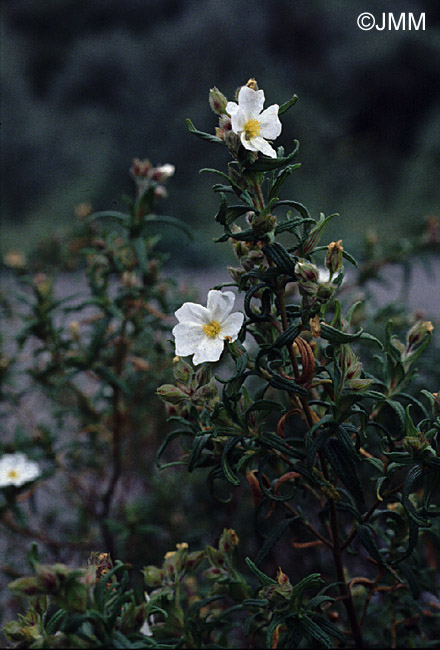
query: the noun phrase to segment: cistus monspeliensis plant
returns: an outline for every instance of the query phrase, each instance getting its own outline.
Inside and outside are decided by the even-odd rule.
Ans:
[[[336,215],[313,217],[302,203],[282,197],[283,185],[297,169],[298,142],[290,154],[273,142],[282,135],[282,117],[297,99],[264,108],[265,94],[251,78],[230,102],[216,87],[211,90],[208,103],[219,118],[214,134],[199,131],[188,119],[189,132],[224,149],[231,157],[225,170],[203,169],[221,179],[212,189],[220,196],[216,221],[222,231],[215,241],[231,246],[238,261],[228,268],[232,281],[212,287],[204,304],[181,300],[171,334],[174,376],[156,390],[166,407],[171,428],[159,446],[157,460],[165,483],[171,466],[184,465],[188,472],[204,476],[215,510],[230,518],[217,542],[197,547],[191,540],[198,504],[188,512],[188,542],[180,542],[156,565],[145,558],[144,583],[141,595],[128,588],[127,566],[109,561],[102,570],[84,568],[70,577],[70,588],[64,587],[68,568],[33,560],[34,576],[19,578],[10,585],[13,592],[31,598],[29,613],[4,628],[9,641],[25,647],[55,647],[62,642],[70,647],[233,648],[315,648],[436,647],[440,641],[440,603],[438,595],[440,464],[439,452],[440,401],[433,373],[418,374],[419,362],[433,336],[433,323],[422,318],[375,320],[371,309],[357,299],[356,262],[341,240],[325,241],[326,226]],[[96,251],[89,275],[97,288],[105,287],[109,260]],[[143,261],[134,216],[129,238],[140,265]],[[362,286],[383,263],[379,260],[369,268],[367,259],[363,266]],[[121,383],[106,373],[108,380],[124,395]],[[95,557],[88,563],[95,567],[103,562]],[[181,471],[182,484],[190,477]]]

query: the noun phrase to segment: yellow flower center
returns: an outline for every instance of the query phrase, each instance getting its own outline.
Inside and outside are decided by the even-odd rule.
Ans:
[[[207,337],[211,338],[215,338],[219,333],[221,329],[221,328],[220,324],[216,321],[212,321],[208,324],[203,325],[203,330]]]
[[[256,137],[260,134],[261,128],[261,123],[257,120],[251,117],[245,124],[243,128],[246,140],[250,140]]]
[[[18,478],[18,472],[15,470],[10,470],[7,475],[8,478],[13,479]]]

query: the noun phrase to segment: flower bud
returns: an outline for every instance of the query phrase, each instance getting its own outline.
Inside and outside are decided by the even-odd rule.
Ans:
[[[31,577],[25,577],[19,578],[8,584],[8,589],[16,593],[28,596],[32,596],[44,593],[41,586],[39,579],[33,576]]]
[[[143,569],[143,573],[146,585],[149,587],[159,587],[162,583],[164,575],[164,571],[153,565],[149,565]]]
[[[218,389],[216,381],[213,377],[208,383],[202,386],[195,392],[194,396],[194,401],[202,405],[206,402],[208,402],[218,397]]]
[[[192,366],[188,363],[184,361],[179,357],[176,357],[173,370],[176,380],[181,382],[186,385],[188,385],[193,375],[193,370]]]
[[[215,86],[214,88],[210,89],[209,96],[209,103],[212,110],[216,113],[220,115],[225,114],[226,111],[227,99]]]
[[[298,261],[295,266],[295,273],[299,282],[304,283],[318,283],[319,279],[319,271],[316,265],[312,263],[304,261]]]
[[[134,158],[132,164],[130,171],[131,176],[136,179],[143,178],[145,179],[150,178],[152,169],[153,168],[151,162],[147,159],[142,160]]]
[[[261,237],[274,230],[276,225],[276,218],[274,215],[268,214],[267,215],[255,217],[250,220],[251,227],[254,233],[257,237]]]
[[[60,584],[59,579],[56,572],[54,567],[47,565],[38,565],[36,569],[37,576],[39,579],[42,589],[46,593],[55,593],[59,588]]]
[[[258,86],[257,82],[255,78],[251,78],[247,81],[246,86],[247,87],[248,87],[255,91],[256,91],[258,90]]]
[[[231,554],[233,550],[239,543],[239,539],[237,533],[232,529],[224,529],[219,541],[219,550],[224,553]]]
[[[167,403],[173,404],[177,404],[182,401],[188,398],[187,394],[177,387],[171,384],[164,384],[158,388],[156,392],[163,401]]]
[[[343,259],[342,255],[343,251],[342,241],[341,239],[336,242],[331,242],[328,246],[328,250],[325,261],[326,266],[330,273],[330,277],[339,272],[342,267]]]
[[[434,328],[430,321],[424,321],[418,320],[411,328],[408,332],[407,336],[408,346],[413,346],[418,344],[428,335],[430,335]]]
[[[208,364],[203,364],[197,371],[195,375],[195,383],[197,387],[204,386],[210,382],[211,378],[211,366]]]
[[[238,284],[241,282],[241,279],[245,271],[244,269],[235,267],[227,266],[227,270],[229,273],[234,282]]]

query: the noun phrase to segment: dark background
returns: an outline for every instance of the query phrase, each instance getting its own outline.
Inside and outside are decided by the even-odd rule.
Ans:
[[[133,157],[148,158],[155,164],[172,162],[177,168],[162,210],[196,226],[201,237],[196,244],[183,243],[180,235],[167,230],[165,242],[180,263],[202,265],[221,258],[221,246],[212,244],[212,237],[219,233],[213,221],[217,202],[210,189],[213,179],[197,172],[202,167],[226,167],[227,151],[194,138],[186,131],[185,118],[190,117],[199,129],[214,132],[217,121],[207,102],[209,88],[216,85],[232,100],[237,87],[254,75],[266,93],[266,105],[285,102],[295,92],[300,100],[283,118],[283,131],[276,143],[290,150],[294,137],[301,141],[298,159],[303,165],[286,188],[285,195],[305,203],[315,217],[337,211],[342,214],[328,235],[344,237],[344,245],[355,249],[370,227],[389,240],[413,232],[429,214],[440,214],[440,4],[439,0],[123,0],[3,0],[1,54],[2,73],[1,220],[3,252],[13,246],[29,251],[40,238],[68,230],[74,224],[74,206],[87,200],[95,209],[124,208],[120,195],[133,189],[128,172]],[[426,14],[426,31],[361,31],[355,19],[363,11],[371,11],[380,22],[382,12]]]

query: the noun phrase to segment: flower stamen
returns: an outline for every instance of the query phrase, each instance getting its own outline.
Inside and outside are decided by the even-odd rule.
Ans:
[[[204,332],[206,336],[213,339],[214,338],[220,333],[221,328],[220,324],[216,320],[212,321],[208,324],[204,324],[203,327]]]
[[[246,140],[251,140],[259,135],[261,130],[261,124],[258,120],[254,118],[250,118],[243,126],[244,136]]]
[[[7,477],[11,479],[16,479],[18,476],[18,472],[15,470],[11,470],[7,473]]]

